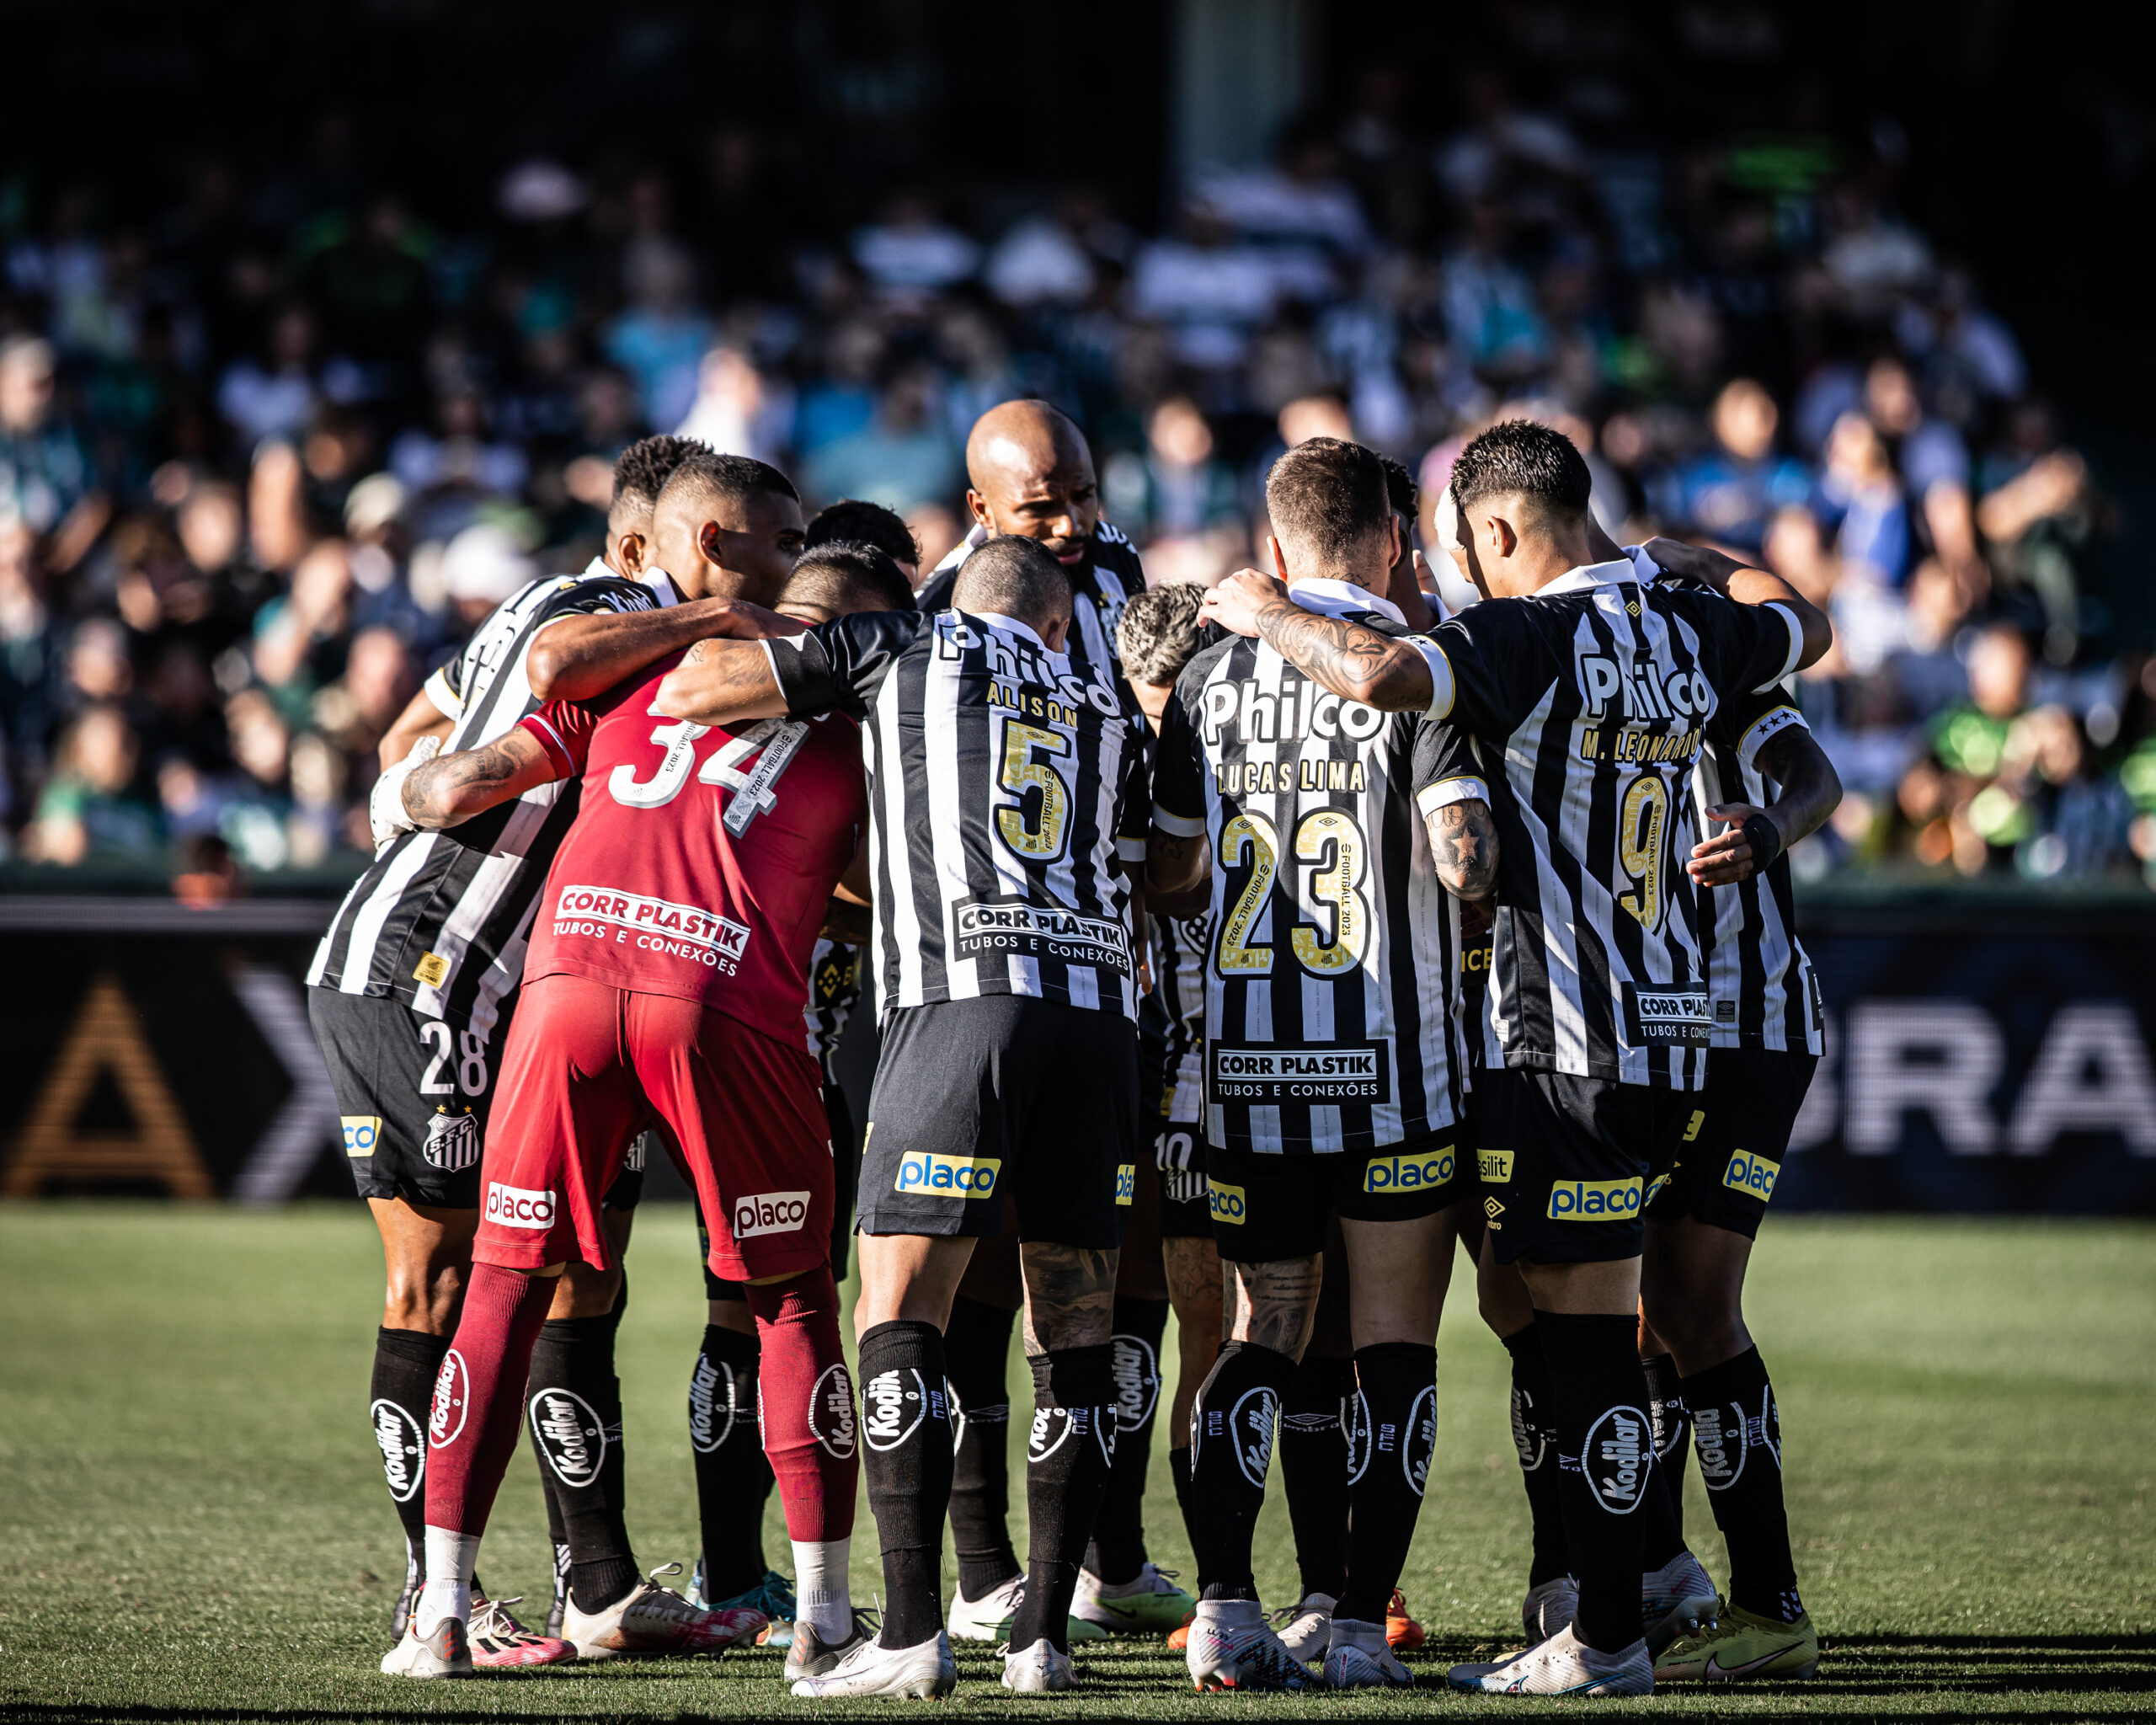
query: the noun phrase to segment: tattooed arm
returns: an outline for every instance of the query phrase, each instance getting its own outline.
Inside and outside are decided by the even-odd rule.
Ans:
[[[1777,733],[1759,746],[1756,758],[1759,769],[1779,787],[1775,801],[1765,808],[1736,803],[1716,805],[1705,812],[1723,829],[1696,844],[1686,866],[1694,880],[1706,886],[1740,882],[1758,870],[1758,860],[1743,825],[1755,815],[1764,815],[1780,835],[1780,850],[1785,851],[1820,827],[1838,806],[1844,791],[1835,769],[1809,729],[1792,726]]]
[[[1427,829],[1438,878],[1454,896],[1467,902],[1484,900],[1493,891],[1497,875],[1497,839],[1489,804],[1477,798],[1470,798],[1438,807],[1427,816]]]
[[[1188,836],[1176,836],[1156,824],[1150,830],[1145,884],[1150,903],[1162,907],[1163,914],[1177,914],[1166,907],[1185,904],[1185,896],[1205,882],[1209,870],[1210,851],[1209,840],[1203,832]]]
[[[1082,1248],[1028,1241],[1022,1246],[1022,1265],[1025,1284],[1024,1339],[1027,1354],[1046,1354],[1051,1350],[1106,1344],[1113,1334],[1113,1293],[1119,1255],[1116,1250]]]
[[[441,829],[451,827],[563,775],[531,732],[519,727],[488,745],[434,758],[414,770],[405,780],[401,799],[407,815],[419,828]]]
[[[708,599],[643,611],[565,615],[545,625],[533,641],[527,657],[527,677],[539,699],[590,700],[654,662],[710,635],[744,638],[772,632],[766,625],[783,622],[758,607],[728,599]]]
[[[691,646],[682,661],[662,680],[654,703],[655,710],[669,717],[707,724],[733,724],[743,720],[783,716],[787,704],[766,649],[758,639],[707,638]],[[782,618],[788,627],[775,633],[798,633],[798,627]]]
[[[1246,569],[1208,591],[1200,618],[1239,634],[1262,638],[1305,675],[1337,696],[1385,711],[1414,711],[1430,708],[1435,692],[1430,664],[1418,648],[1347,620],[1323,617],[1295,606],[1282,582]]]

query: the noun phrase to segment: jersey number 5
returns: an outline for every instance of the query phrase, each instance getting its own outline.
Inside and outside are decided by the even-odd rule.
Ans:
[[[1003,842],[1017,855],[1035,861],[1049,861],[1063,855],[1068,837],[1071,793],[1053,759],[1071,757],[1075,747],[1070,739],[1059,733],[1006,719],[999,785],[1017,800],[997,806],[995,815],[995,828]],[[1052,759],[1036,758],[1043,753]]]

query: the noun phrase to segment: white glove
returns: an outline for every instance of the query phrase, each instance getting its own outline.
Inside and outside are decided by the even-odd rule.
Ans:
[[[405,810],[403,801],[403,787],[413,771],[437,756],[441,745],[440,738],[428,736],[419,739],[404,759],[381,774],[371,793],[369,808],[372,838],[377,851],[403,832],[416,830],[416,826]]]

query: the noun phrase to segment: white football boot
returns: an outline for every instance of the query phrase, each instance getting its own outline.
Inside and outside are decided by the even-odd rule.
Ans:
[[[1484,1693],[1532,1696],[1642,1696],[1654,1692],[1653,1665],[1643,1639],[1616,1654],[1601,1653],[1580,1642],[1569,1626],[1544,1642],[1502,1663],[1462,1664],[1451,1669],[1447,1680],[1456,1689]]]
[[[1524,1597],[1521,1616],[1528,1644],[1531,1647],[1541,1644],[1572,1623],[1577,1610],[1578,1594],[1577,1583],[1569,1575],[1556,1578],[1531,1588]]]
[[[1073,1688],[1075,1680],[1070,1653],[1058,1651],[1045,1637],[1023,1650],[1006,1653],[1001,1681],[1005,1689],[1021,1694],[1061,1693]]]
[[[1415,1678],[1392,1652],[1387,1640],[1385,1623],[1360,1622],[1336,1616],[1331,1620],[1328,1649],[1324,1657],[1323,1675],[1326,1685],[1333,1689],[1411,1687]]]
[[[1187,1668],[1197,1690],[1299,1690],[1317,1687],[1318,1680],[1304,1663],[1294,1658],[1267,1621],[1256,1601],[1200,1601],[1189,1629],[1186,1653]]]
[[[827,1674],[857,1645],[875,1639],[876,1626],[866,1612],[857,1610],[852,1616],[846,1637],[835,1643],[826,1643],[807,1618],[798,1616],[793,1622],[783,1668],[784,1679],[789,1683]]]
[[[959,1590],[954,1589],[947,1618],[946,1632],[951,1638],[995,1642],[1006,1639],[1025,1586],[1023,1574],[1011,1578],[978,1600],[968,1600]]]
[[[415,1611],[409,1616],[403,1637],[380,1662],[382,1674],[416,1679],[468,1678],[474,1674],[467,1623],[453,1617],[442,1617],[433,1634],[422,1639],[417,1631]]]
[[[1324,1659],[1328,1648],[1336,1598],[1319,1593],[1307,1594],[1294,1605],[1271,1615],[1282,1643],[1296,1659],[1306,1664],[1317,1664]]]
[[[792,1685],[792,1694],[800,1699],[845,1699],[888,1696],[941,1700],[950,1695],[957,1685],[956,1668],[947,1635],[942,1632],[915,1647],[887,1650],[873,1641],[863,1641],[852,1647],[822,1675],[802,1678]]]
[[[563,1637],[574,1646],[579,1659],[598,1660],[638,1655],[691,1655],[721,1653],[741,1642],[753,1642],[768,1622],[761,1612],[742,1610],[712,1610],[696,1607],[680,1595],[647,1579],[613,1605],[592,1614],[579,1610],[572,1597],[565,1610]],[[653,1576],[679,1572],[680,1565],[670,1564],[652,1571]]]
[[[1110,1589],[1091,1572],[1081,1567],[1070,1615],[1111,1635],[1161,1635],[1173,1630],[1184,1622],[1196,1605],[1193,1598],[1176,1583],[1173,1573],[1162,1571],[1148,1560],[1134,1580]]]
[[[1643,1574],[1641,1605],[1643,1636],[1651,1653],[1657,1653],[1678,1637],[1713,1623],[1720,1599],[1714,1583],[1696,1557],[1685,1550],[1657,1571]]]

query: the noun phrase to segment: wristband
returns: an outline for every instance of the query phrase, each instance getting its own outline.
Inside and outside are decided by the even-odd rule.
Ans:
[[[1761,813],[1748,817],[1742,824],[1741,830],[1751,852],[1754,873],[1764,873],[1780,855],[1783,848],[1782,838],[1778,827],[1767,814]]]

